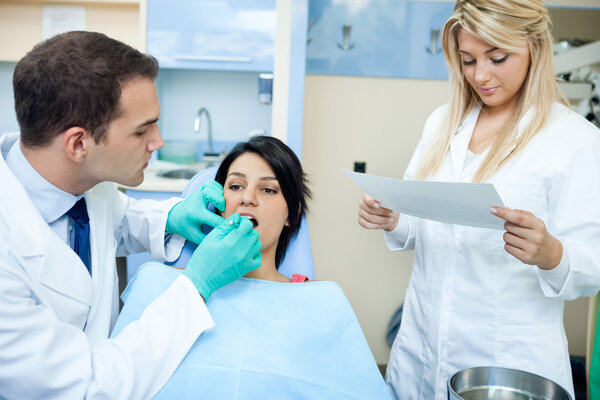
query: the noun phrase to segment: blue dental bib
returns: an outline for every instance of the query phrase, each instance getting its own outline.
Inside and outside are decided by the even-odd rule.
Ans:
[[[201,335],[181,363],[171,378],[157,395],[156,399],[368,399],[390,399],[385,383],[378,369],[352,308],[338,285],[332,282],[282,283],[243,278],[214,292],[207,305],[216,325]],[[181,271],[156,263],[148,263],[141,268],[123,294],[125,304],[112,333],[114,337],[129,323],[139,318],[148,304],[169,287]]]

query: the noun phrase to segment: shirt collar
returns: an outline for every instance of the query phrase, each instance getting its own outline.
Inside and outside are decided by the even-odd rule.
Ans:
[[[60,189],[53,185],[49,182],[37,172],[25,157],[20,148],[20,141],[16,141],[8,153],[6,159],[6,163],[12,172],[25,188],[31,200],[46,222],[49,224],[55,221],[66,213],[84,194],[76,196]]]

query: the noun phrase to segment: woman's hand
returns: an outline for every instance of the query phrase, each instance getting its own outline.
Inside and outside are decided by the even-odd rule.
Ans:
[[[521,210],[515,210],[508,208],[496,207],[492,207],[490,211],[495,215],[505,220],[504,227],[506,231],[503,238],[506,243],[504,247],[507,252],[524,263],[532,265],[536,265],[540,268],[546,270],[551,270],[558,266],[561,260],[563,251],[561,242],[549,233],[546,228],[545,223],[530,212]]]
[[[383,229],[387,231],[393,231],[397,226],[399,217],[399,213],[386,208],[382,208],[378,202],[365,193],[363,197],[359,202],[358,223],[363,227],[367,229]]]

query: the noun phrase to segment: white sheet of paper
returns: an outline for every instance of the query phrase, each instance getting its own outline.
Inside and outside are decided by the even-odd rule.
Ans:
[[[414,181],[370,175],[342,169],[344,173],[373,198],[380,202],[381,206],[405,214],[446,223],[496,229],[502,229],[505,221],[490,213],[490,207],[495,206],[505,207],[493,184],[459,183],[420,181]]]
[[[47,39],[61,33],[76,30],[85,30],[85,7],[78,5],[43,5],[42,22],[42,29],[43,39]]]

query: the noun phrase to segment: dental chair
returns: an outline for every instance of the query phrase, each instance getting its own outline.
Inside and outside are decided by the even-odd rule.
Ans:
[[[299,230],[295,236],[290,239],[285,256],[278,269],[281,274],[291,279],[293,274],[305,275],[311,280],[315,279],[314,267],[310,239],[307,225],[306,216],[303,216]],[[182,197],[186,197],[198,190],[207,182],[215,178],[217,167],[211,167],[196,174],[189,182],[182,193]],[[165,263],[167,265],[182,269],[186,267],[188,262],[197,246],[193,243],[187,241],[179,258],[175,262]],[[209,208],[214,212],[214,207],[210,204]]]

